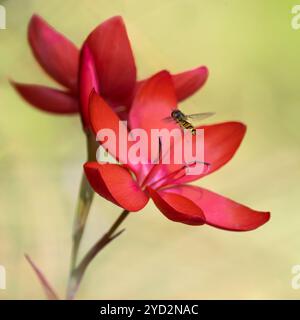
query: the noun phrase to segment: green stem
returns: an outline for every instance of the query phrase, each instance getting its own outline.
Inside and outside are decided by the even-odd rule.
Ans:
[[[79,249],[81,241],[85,228],[88,216],[93,199],[94,195],[94,192],[89,183],[84,173],[83,172],[80,188],[77,207],[74,220],[72,239],[73,241],[71,253],[71,258],[69,280],[68,287],[70,287],[71,278],[75,268],[78,256]],[[96,161],[96,152],[98,146],[93,135],[89,132],[87,132],[87,157],[88,161]]]
[[[72,272],[76,264],[79,248],[84,231],[89,212],[92,203],[94,192],[90,186],[85,174],[83,174],[80,187],[79,198],[75,217],[74,221],[73,232],[73,243],[71,257],[71,265],[70,267]]]
[[[116,233],[115,232],[128,215],[129,211],[124,210],[115,222],[111,227],[95,244],[87,253],[79,264],[77,268],[74,268],[71,273],[69,282],[67,295],[67,299],[72,300],[75,296],[85,272],[90,264],[91,262],[102,249],[113,240],[119,236],[124,230],[124,229]]]

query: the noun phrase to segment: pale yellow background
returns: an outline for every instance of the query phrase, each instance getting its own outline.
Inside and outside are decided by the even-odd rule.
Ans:
[[[291,288],[291,266],[300,263],[300,152],[299,148],[300,136],[300,32],[291,28],[291,9],[296,1],[184,0],[104,0],[66,1],[10,0],[1,2],[7,9],[7,30],[0,30],[0,175],[0,263],[7,269],[7,290],[0,292],[1,299],[44,299],[41,287],[22,255],[27,252],[44,271],[60,294],[64,293],[69,261],[71,227],[82,166],[85,159],[85,143],[78,117],[54,117],[31,108],[20,99],[8,83],[8,76],[25,82],[54,84],[42,71],[32,56],[26,40],[27,23],[35,11],[79,45],[92,28],[109,17],[120,14],[124,17],[137,61],[139,77],[143,78],[163,68],[176,72],[204,64],[210,68],[210,77],[204,89],[180,106],[186,112],[216,111],[217,115],[210,122],[239,120],[248,124],[248,133],[237,155],[225,168],[196,183],[260,210],[271,210],[272,220],[258,231],[246,233],[233,233],[207,227],[191,227],[170,222],[150,203],[142,212],[132,214],[126,223],[126,232],[96,259],[83,282],[78,297],[95,299],[116,298],[141,299],[162,298],[231,299],[300,298],[300,292]],[[84,243],[83,251],[95,241],[121,210],[98,196],[94,203]]]

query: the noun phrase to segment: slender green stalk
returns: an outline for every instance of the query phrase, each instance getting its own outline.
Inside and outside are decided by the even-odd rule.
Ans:
[[[82,279],[87,269],[91,262],[102,249],[113,240],[123,233],[124,229],[120,230],[119,232],[115,232],[128,215],[129,211],[124,210],[115,222],[111,227],[95,244],[87,253],[82,260],[78,265],[78,267],[74,268],[70,275],[67,294],[67,299],[72,300],[77,292]]]
[[[89,183],[84,173],[83,174],[80,187],[78,202],[74,220],[73,231],[73,243],[71,255],[71,261],[70,268],[72,272],[76,264],[80,244],[84,231],[90,208],[92,203],[94,192]],[[87,135],[87,155],[88,161],[95,161],[96,157],[96,152],[97,146],[95,138],[92,134],[88,132]]]
[[[84,231],[89,212],[92,202],[94,196],[94,192],[90,186],[84,173],[82,177],[81,183],[78,202],[76,213],[74,221],[73,232],[73,242],[71,256],[71,263],[70,268],[72,272],[76,264],[79,248]]]
[[[69,281],[68,288],[70,285],[71,277],[74,270],[76,266],[77,259],[81,241],[85,228],[90,209],[94,196],[94,192],[89,183],[84,173],[83,172],[80,188],[77,207],[74,219],[73,231],[72,236],[73,244],[72,242],[71,259],[70,268]],[[94,137],[92,133],[87,132],[87,157],[88,161],[96,161],[96,155],[97,145]]]

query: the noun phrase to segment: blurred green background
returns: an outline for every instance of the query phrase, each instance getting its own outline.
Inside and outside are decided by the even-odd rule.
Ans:
[[[271,210],[271,221],[258,230],[247,233],[233,233],[207,227],[192,227],[167,221],[151,202],[142,212],[132,214],[125,224],[126,232],[98,256],[90,268],[79,292],[78,298],[101,299],[107,298],[130,299],[152,298],[231,299],[300,298],[300,292],[291,288],[291,266],[300,263],[300,185],[300,132],[299,128],[300,106],[300,31],[291,28],[291,8],[298,3],[294,1],[186,0],[104,0],[67,1],[9,0],[0,2],[7,9],[7,30],[0,30],[0,103],[1,107],[0,128],[0,263],[7,269],[7,290],[0,290],[0,299],[44,299],[40,286],[23,256],[27,252],[45,273],[61,295],[65,291],[71,242],[70,234],[82,165],[85,159],[85,142],[78,117],[56,117],[34,110],[18,96],[8,83],[8,78],[31,83],[53,84],[33,58],[26,39],[28,21],[33,13],[38,13],[79,46],[93,27],[113,15],[120,14],[124,17],[137,61],[139,77],[144,78],[163,68],[177,72],[203,64],[210,68],[210,77],[203,90],[181,105],[182,110],[187,112],[216,111],[216,116],[211,121],[241,120],[249,126],[246,138],[234,159],[221,170],[196,183],[259,210]],[[83,252],[104,232],[121,210],[98,196],[93,205],[83,246]]]

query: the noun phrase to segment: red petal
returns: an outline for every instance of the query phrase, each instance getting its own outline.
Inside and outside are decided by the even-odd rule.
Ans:
[[[204,214],[206,223],[218,228],[234,231],[249,231],[258,228],[269,220],[270,216],[270,212],[264,212],[256,211],[222,196],[202,188],[194,186],[181,185],[172,188],[164,189],[164,191],[170,194],[176,194],[191,200],[195,204],[202,209]]]
[[[91,93],[94,89],[98,94],[98,81],[93,58],[91,54],[90,50],[86,44],[82,50],[80,61],[79,83],[80,99],[81,105],[80,105],[83,124],[84,124],[84,127],[89,127],[89,98]]]
[[[163,191],[156,191],[149,188],[148,190],[152,199],[161,212],[169,219],[173,221],[191,225],[201,225],[205,222],[205,218],[201,209],[197,206],[190,200],[180,195],[168,193]]]
[[[22,84],[14,82],[11,82],[20,95],[28,102],[32,105],[39,109],[52,113],[59,114],[70,114],[77,113],[79,110],[78,101],[71,95],[65,92],[43,86],[38,85]]]
[[[193,94],[202,87],[205,83],[208,77],[208,71],[207,67],[203,66],[202,66],[195,69],[183,72],[172,76],[175,88],[178,101],[184,100]]]
[[[89,106],[90,116],[90,123],[93,131],[96,136],[100,130],[112,130],[114,134],[116,139],[116,143],[115,148],[106,142],[102,143],[102,146],[107,149],[110,154],[114,156],[117,160],[125,164],[126,164],[131,160],[128,157],[128,151],[133,142],[128,141],[128,133],[127,128],[124,123],[119,123],[121,121],[117,115],[105,101],[98,95],[94,91],[91,94]],[[137,173],[140,166],[140,164],[137,165],[129,163],[130,168]],[[122,148],[124,152],[119,152],[119,148]],[[126,142],[128,147],[126,150]]]
[[[116,164],[100,164],[96,162],[87,162],[84,166],[85,173],[92,187],[98,194],[119,206],[129,211],[140,211],[147,203],[149,198],[147,196],[138,185],[128,170],[121,166]]]
[[[148,146],[151,146],[151,133],[153,129],[164,129],[171,130],[175,128],[178,129],[178,126],[175,121],[167,121],[164,119],[170,117],[171,113],[177,106],[176,96],[172,80],[170,75],[167,71],[163,71],[142,83],[135,96],[135,98],[129,114],[129,123],[131,129],[140,128],[146,131],[148,138]],[[150,147],[147,156],[150,160]],[[152,143],[156,143],[153,140]]]
[[[243,139],[246,132],[246,127],[243,123],[237,122],[225,122],[217,124],[204,126],[198,128],[204,129],[204,160],[210,164],[210,165],[207,171],[200,175],[186,175],[185,177],[178,181],[178,183],[188,182],[196,180],[213,172],[217,170],[230,161],[236,152],[240,145]]]
[[[28,31],[28,37],[31,47],[36,58],[40,64],[48,74],[60,83],[74,92],[77,90],[77,81],[79,58],[79,52],[73,43],[55,30],[40,17],[35,14],[31,19]]]
[[[130,112],[129,118],[130,128],[142,128],[149,131],[155,128],[174,128],[179,127],[175,124],[164,121],[165,117],[170,117],[171,113],[177,107],[177,101],[173,83],[170,74],[166,71],[161,71],[141,84],[135,96]]]
[[[200,161],[204,161],[210,164],[209,167],[205,167],[203,173],[196,175],[186,175],[181,178],[176,180],[176,184],[189,182],[200,179],[200,178],[210,174],[225,165],[234,155],[242,141],[246,131],[246,126],[239,122],[225,122],[217,124],[199,127],[198,129],[204,129],[204,159],[200,159]],[[165,175],[175,171],[182,167],[182,164],[175,164],[173,162],[169,164],[161,165],[160,171],[164,172]],[[173,147],[170,152],[171,156],[175,152]],[[184,154],[184,146],[182,147],[183,153]],[[194,141],[196,141],[196,137],[193,137]],[[168,185],[172,184],[169,180]],[[193,147],[195,149],[195,142]],[[164,185],[162,182],[160,186]],[[181,158],[184,159],[184,155]]]
[[[118,16],[111,18],[101,24],[91,33],[86,41],[94,57],[102,96],[109,100],[111,100],[115,103],[125,103],[131,95],[135,85],[136,79],[136,70],[134,58],[124,23],[121,17]]]

